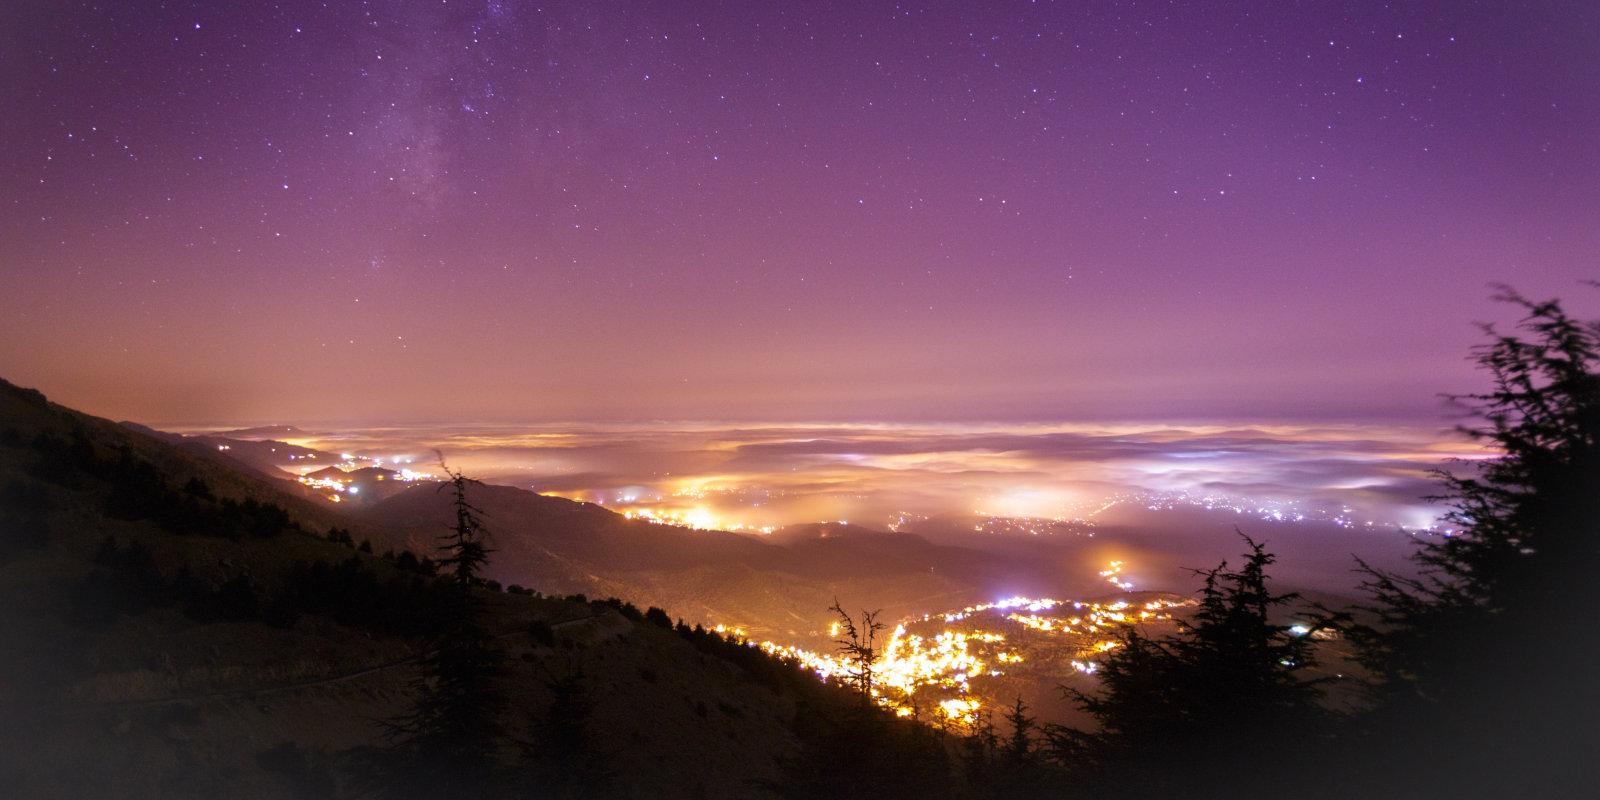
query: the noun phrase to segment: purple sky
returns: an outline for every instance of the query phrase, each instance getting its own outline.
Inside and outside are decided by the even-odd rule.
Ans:
[[[1479,337],[1470,322],[1497,316],[1485,284],[1508,280],[1534,296],[1568,295],[1579,312],[1596,305],[1576,281],[1600,273],[1600,7],[1592,3],[1293,4],[1017,3],[862,4],[421,2],[78,4],[53,0],[0,7],[0,271],[0,375],[96,413],[151,421],[658,418],[835,419],[1271,418],[1437,417],[1437,392],[1476,385],[1465,351]]]

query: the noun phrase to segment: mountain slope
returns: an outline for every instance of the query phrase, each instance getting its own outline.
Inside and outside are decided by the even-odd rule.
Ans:
[[[763,634],[815,637],[828,625],[833,598],[883,608],[890,618],[935,607],[959,606],[1010,594],[1060,589],[1059,571],[1049,559],[997,557],[974,549],[935,545],[915,535],[886,533],[849,525],[846,532],[803,526],[779,532],[772,537],[688,529],[629,519],[601,507],[505,486],[484,485],[474,492],[473,504],[484,512],[496,551],[488,573],[502,583],[544,587],[548,591],[624,597],[639,603],[668,607],[692,621],[732,624]],[[434,484],[421,484],[351,513],[385,535],[382,545],[415,549],[430,547],[452,519],[447,495]]]
[[[351,794],[357,754],[383,744],[381,721],[408,707],[439,611],[438,586],[427,564],[411,556],[383,557],[322,536],[329,527],[371,527],[226,462],[48,403],[40,394],[0,382],[0,681],[0,795],[12,797],[321,797]],[[506,656],[504,725],[519,739],[534,740],[548,723],[555,679],[572,678],[592,709],[575,722],[585,733],[583,756],[604,768],[606,795],[645,797],[764,797],[811,729],[854,704],[837,689],[742,646],[644,621],[632,606],[482,591],[485,624]],[[508,740],[507,767],[549,780],[574,766],[522,760]],[[766,547],[757,542],[718,541],[731,550]]]

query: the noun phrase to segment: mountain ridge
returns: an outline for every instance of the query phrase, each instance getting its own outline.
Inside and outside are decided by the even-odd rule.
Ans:
[[[7,644],[0,671],[0,793],[18,797],[322,797],[353,794],[360,754],[384,748],[382,721],[404,711],[414,696],[441,590],[431,565],[411,554],[355,544],[373,529],[317,496],[292,492],[297,483],[263,479],[215,450],[198,452],[50,403],[41,394],[0,381],[0,609],[0,636]],[[736,798],[769,796],[806,734],[854,703],[844,690],[743,646],[687,626],[672,628],[665,613],[647,618],[631,603],[494,591],[478,588],[486,625],[506,657],[507,723],[515,736],[532,736],[554,701],[552,680],[573,680],[585,696],[583,718],[563,721],[586,731],[581,757],[605,762],[609,794],[623,796]],[[547,762],[505,759],[532,780],[558,779],[572,766]]]

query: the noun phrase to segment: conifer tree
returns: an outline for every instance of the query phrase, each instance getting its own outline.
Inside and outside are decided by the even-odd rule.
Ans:
[[[1089,733],[1052,726],[1050,737],[1058,758],[1088,780],[1138,795],[1169,796],[1258,795],[1295,788],[1284,767],[1298,762],[1322,741],[1328,717],[1320,707],[1321,681],[1304,676],[1316,663],[1309,637],[1276,620],[1280,608],[1298,598],[1294,593],[1274,594],[1268,587],[1267,569],[1275,558],[1261,545],[1244,536],[1249,549],[1239,570],[1230,570],[1226,562],[1204,572],[1197,611],[1172,635],[1157,640],[1131,627],[1099,667],[1100,692],[1068,691],[1097,720],[1100,730]]]
[[[1026,704],[1019,695],[1003,716],[1011,732],[999,742],[990,778],[989,796],[1014,797],[1038,797],[1043,792],[1049,773],[1040,755],[1035,736],[1038,726],[1036,718],[1029,714]]]
[[[552,697],[548,709],[533,722],[532,739],[525,747],[525,758],[533,767],[519,785],[519,796],[544,800],[580,800],[614,796],[614,774],[608,769],[609,754],[604,751],[590,729],[594,707],[583,673],[576,666],[569,666],[566,672],[546,681]]]
[[[443,544],[439,549],[447,555],[438,562],[447,566],[456,583],[464,589],[477,584],[491,552],[485,541],[487,534],[482,518],[482,511],[467,500],[467,487],[478,482],[459,471],[453,471],[441,461],[441,465],[450,479],[439,488],[450,488],[452,495],[452,509],[455,520],[448,533],[442,537]],[[470,601],[471,593],[463,591],[462,596]]]
[[[1001,744],[988,709],[980,709],[975,716],[971,732],[963,741],[963,773],[968,797],[989,797],[994,795],[995,761]]]
[[[1026,765],[1033,760],[1034,754],[1032,734],[1036,724],[1035,718],[1027,714],[1027,706],[1019,695],[1006,713],[1004,718],[1011,727],[1011,734],[1007,737],[1001,752],[1004,759],[1011,764],[1017,766]]]
[[[486,798],[496,796],[500,777],[499,750],[502,739],[503,700],[495,684],[503,669],[503,658],[481,621],[481,604],[473,592],[488,555],[480,512],[467,501],[467,490],[474,482],[462,473],[444,468],[450,479],[439,488],[451,488],[454,522],[441,547],[454,591],[449,593],[448,618],[423,662],[423,676],[417,683],[418,698],[411,711],[386,724],[391,746],[382,758],[375,786],[380,796],[414,798]]]
[[[1361,660],[1373,676],[1374,709],[1352,735],[1356,742],[1382,740],[1391,745],[1354,756],[1385,767],[1377,771],[1385,788],[1484,796],[1507,796],[1532,791],[1571,791],[1600,777],[1591,755],[1600,751],[1600,692],[1590,671],[1600,643],[1584,594],[1600,567],[1600,324],[1573,319],[1557,301],[1534,302],[1504,287],[1496,298],[1519,309],[1523,316],[1514,333],[1483,326],[1490,340],[1476,350],[1476,361],[1492,377],[1491,391],[1462,397],[1482,422],[1462,431],[1492,448],[1495,457],[1442,475],[1452,531],[1419,541],[1414,557],[1416,575],[1403,575],[1362,566],[1368,577],[1370,621],[1348,628]]]

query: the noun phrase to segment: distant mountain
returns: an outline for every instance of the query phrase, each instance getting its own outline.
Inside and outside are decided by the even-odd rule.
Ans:
[[[304,480],[321,481],[340,484],[344,487],[340,492],[342,502],[371,503],[399,493],[411,487],[411,483],[404,480],[400,472],[379,467],[364,467],[347,470],[341,467],[331,466],[309,472],[300,477]]]
[[[125,428],[162,441],[175,442],[182,441],[185,436],[181,434],[166,432],[135,422],[123,420],[117,423]]]
[[[193,452],[214,451],[217,455],[240,464],[264,476],[281,479],[301,474],[303,466],[321,464],[334,465],[342,460],[339,454],[273,440],[215,434],[185,435],[161,431],[137,423],[124,421],[117,424],[125,428]]]
[[[888,533],[856,525],[828,523],[789,526],[766,536],[690,529],[628,519],[603,507],[488,483],[474,491],[474,503],[486,512],[496,547],[489,574],[497,580],[554,592],[619,597],[672,609],[687,620],[737,625],[754,633],[814,642],[830,621],[827,609],[835,599],[882,608],[889,615],[917,613],[928,607],[957,606],[1020,592],[1060,593],[1071,586],[1061,571],[1029,554],[1006,555],[933,543],[917,535]],[[347,470],[334,465],[340,456],[271,440],[253,441],[213,436],[181,436],[123,424],[211,460],[231,461],[274,481],[302,473],[304,463],[329,465],[303,473],[305,478],[335,481],[349,488],[342,492],[297,485],[285,490],[313,499],[341,499],[337,513],[370,533],[378,547],[429,551],[452,518],[447,497],[436,482],[396,482],[396,472],[377,467]]]
[[[293,438],[300,438],[310,434],[294,426],[278,425],[276,426],[262,426],[242,428],[223,431],[212,434],[217,437],[247,440],[259,440]]]
[[[788,525],[778,528],[765,537],[768,541],[781,544],[790,544],[822,539],[841,539],[848,538],[858,540],[899,535],[863,526],[837,522],[817,522]]]
[[[754,632],[803,638],[816,636],[831,621],[827,609],[836,597],[848,603],[881,607],[890,616],[920,612],[929,607],[958,606],[1023,592],[1061,593],[1072,584],[1055,563],[1034,558],[999,557],[979,550],[936,545],[916,536],[842,525],[792,526],[768,536],[688,529],[627,518],[599,506],[504,486],[484,485],[474,492],[474,504],[484,511],[496,550],[489,571],[497,580],[566,593],[613,595],[672,609],[687,619],[738,625]],[[433,544],[452,518],[447,495],[426,482],[354,512],[356,518],[383,532],[385,546],[423,548]]]

